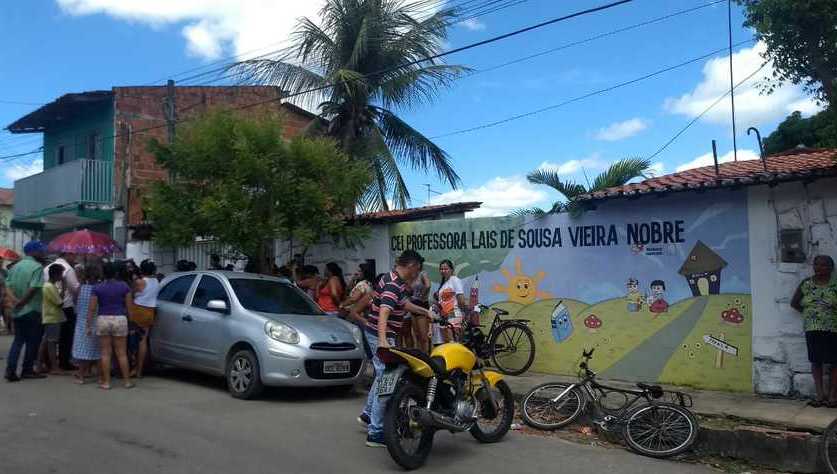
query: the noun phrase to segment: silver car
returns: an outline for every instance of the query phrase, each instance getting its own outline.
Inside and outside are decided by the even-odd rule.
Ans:
[[[257,396],[264,386],[352,386],[361,375],[364,362],[363,334],[358,327],[332,316],[325,315],[307,295],[286,280],[267,276],[236,272],[214,271],[198,271],[172,274],[163,281],[158,300],[157,320],[150,336],[152,360],[164,364],[225,376],[230,393],[236,398],[249,399]]]

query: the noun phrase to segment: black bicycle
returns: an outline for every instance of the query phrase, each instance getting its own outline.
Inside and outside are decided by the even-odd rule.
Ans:
[[[638,390],[609,387],[596,382],[596,374],[587,366],[595,350],[583,351],[579,375],[579,382],[570,384],[562,383],[546,383],[533,388],[524,398],[522,404],[524,422],[533,427],[546,430],[554,430],[568,425],[577,419],[590,405],[593,422],[607,432],[617,432],[621,429],[622,436],[630,448],[643,455],[660,458],[677,455],[689,449],[695,443],[699,429],[699,424],[694,414],[687,409],[693,405],[691,397],[686,393],[663,390],[661,386],[637,383]]]
[[[824,465],[830,474],[837,474],[837,419],[834,419],[824,432],[821,447],[821,457]]]
[[[476,312],[481,313],[485,310],[493,311],[494,317],[487,335],[482,330],[483,326],[473,317],[465,317],[461,330],[456,331],[456,339],[473,350],[483,360],[490,361],[490,365],[507,375],[521,375],[531,367],[535,357],[535,341],[532,331],[528,326],[529,320],[523,319],[502,319],[503,316],[509,316],[508,312],[502,309],[479,306]]]

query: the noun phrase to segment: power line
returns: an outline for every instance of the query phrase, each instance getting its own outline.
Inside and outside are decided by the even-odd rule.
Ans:
[[[34,105],[32,106],[38,105],[36,106],[45,105],[42,103],[29,102],[21,101],[1,100],[0,99],[0,103],[6,104],[23,105]]]
[[[10,155],[2,156],[0,156],[0,161],[5,161],[13,159],[38,153],[40,153],[43,151],[43,147],[38,148],[38,149],[28,152]]]
[[[646,74],[642,76],[601,89],[596,90],[564,101],[559,103],[527,112],[511,116],[503,119],[472,127],[430,137],[432,139],[444,138],[451,136],[469,133],[480,130],[493,127],[539,114],[548,111],[556,109],[587,98],[606,93],[619,88],[627,86],[700,61],[725,51],[727,47],[724,47],[692,59]],[[752,39],[735,44],[734,46],[738,46],[756,41]]]
[[[656,151],[648,157],[649,160],[654,158],[665,150],[702,117],[740,86],[749,80],[753,77],[766,66],[767,62],[765,62],[757,69],[736,84],[731,90],[726,92],[717,99],[699,114],[695,117],[682,128],[668,141]]]
[[[339,85],[357,81],[368,77],[382,75],[414,65],[438,59],[443,57],[486,45],[570,19],[606,10],[624,4],[632,2],[634,0],[620,0],[611,3],[579,11],[526,27],[501,35],[429,56],[424,58],[413,60],[397,66],[374,72],[357,79],[349,79],[323,85],[285,95],[278,98],[273,98],[229,109],[233,111],[243,110],[273,102],[280,101],[310,93],[325,90]],[[128,136],[168,126],[163,124],[128,132]],[[125,135],[118,133],[106,138],[115,138]],[[179,123],[190,120],[190,118],[185,118],[174,122]]]

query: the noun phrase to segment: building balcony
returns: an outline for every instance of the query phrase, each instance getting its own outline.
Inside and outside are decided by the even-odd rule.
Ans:
[[[87,226],[112,221],[113,195],[113,165],[111,161],[79,159],[46,170],[41,173],[15,181],[14,185],[15,193],[13,227],[47,230]]]

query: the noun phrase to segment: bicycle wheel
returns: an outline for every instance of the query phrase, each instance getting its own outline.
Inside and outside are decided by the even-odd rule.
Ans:
[[[535,428],[546,430],[554,430],[569,425],[582,413],[585,405],[585,398],[578,388],[567,391],[565,390],[571,385],[562,383],[546,383],[533,388],[524,398],[522,402],[522,416],[525,423]]]
[[[534,361],[535,355],[535,341],[531,331],[524,323],[510,322],[502,325],[492,334],[489,343],[492,364],[503,373],[509,375],[519,375],[527,371]]]
[[[837,474],[837,418],[828,426],[823,435],[823,439],[821,445],[821,457],[824,465],[830,474]]]
[[[673,404],[665,403],[654,403],[637,407],[628,415],[623,434],[629,447],[640,454],[647,456],[661,458],[679,454],[689,449],[696,440],[699,429],[698,421],[689,410]]]

